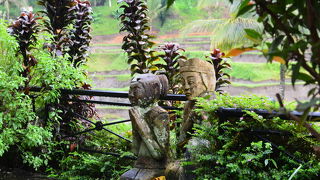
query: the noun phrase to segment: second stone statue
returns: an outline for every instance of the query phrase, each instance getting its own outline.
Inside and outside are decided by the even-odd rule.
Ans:
[[[156,104],[161,96],[165,96],[168,90],[168,81],[165,75],[141,74],[135,77],[131,82],[129,93],[129,99],[133,107],[129,111],[130,118],[132,123],[133,145],[133,152],[138,158],[133,168],[121,176],[121,179],[144,180],[150,179],[164,175],[164,170],[170,155],[169,144],[169,117],[167,111]]]

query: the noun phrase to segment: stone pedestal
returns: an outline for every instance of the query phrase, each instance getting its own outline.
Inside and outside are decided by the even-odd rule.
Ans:
[[[120,178],[120,180],[151,180],[154,178],[162,176],[165,176],[165,167],[166,163],[165,160],[155,160],[149,157],[139,157],[137,161],[135,163],[134,168],[130,170],[123,174]]]
[[[151,180],[157,177],[164,176],[164,173],[165,169],[146,169],[134,168],[124,173],[120,178],[120,180]]]

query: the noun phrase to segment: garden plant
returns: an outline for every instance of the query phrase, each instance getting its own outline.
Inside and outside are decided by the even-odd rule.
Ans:
[[[313,87],[308,93],[309,100],[305,102],[298,101],[291,107],[278,96],[277,100],[253,95],[233,97],[221,89],[230,83],[231,65],[241,66],[235,62],[230,62],[219,49],[205,52],[207,56],[195,51],[189,52],[176,43],[168,42],[156,48],[153,34],[161,26],[160,33],[169,32],[170,26],[164,23],[171,20],[176,31],[188,22],[184,19],[179,23],[171,19],[182,14],[192,21],[191,13],[198,17],[204,12],[188,7],[196,4],[204,10],[217,7],[205,0],[198,1],[186,0],[182,3],[178,0],[148,0],[119,0],[120,6],[118,11],[109,10],[113,19],[118,18],[121,24],[120,32],[125,34],[122,47],[127,56],[114,53],[111,57],[125,61],[130,65],[131,75],[148,73],[163,74],[169,79],[170,93],[182,94],[178,61],[189,59],[188,55],[203,56],[199,57],[213,64],[217,81],[214,98],[204,97],[196,99],[196,112],[206,117],[204,125],[194,124],[192,137],[203,140],[204,145],[186,147],[191,155],[186,162],[180,159],[184,167],[193,167],[189,173],[200,179],[318,179],[320,170],[320,134],[319,124],[310,119],[308,113],[319,110],[320,74],[320,36],[319,12],[320,4],[319,0],[228,0],[238,4],[238,8],[233,18],[244,16],[253,20],[257,19],[260,29],[244,29],[248,43],[233,50],[242,53],[253,49],[262,53],[271,62],[276,59],[290,72],[293,87],[300,81]],[[91,3],[95,5],[104,4],[112,6],[111,0],[37,0],[29,2],[35,7],[43,10],[37,13],[24,11],[13,21],[0,20],[0,176],[5,172],[17,168],[32,172],[39,172],[56,179],[118,179],[123,173],[132,168],[135,156],[131,152],[131,144],[125,141],[118,141],[101,130],[75,136],[75,134],[93,127],[85,119],[95,122],[99,122],[94,105],[80,101],[92,99],[88,96],[64,95],[60,89],[91,89],[87,68],[91,41],[92,25],[97,29],[97,34],[102,33],[97,24],[106,25],[101,14],[93,14]],[[177,143],[179,132],[179,125],[184,113],[177,109],[174,114],[170,110],[170,146],[172,158],[185,157]],[[27,1],[1,1],[7,8],[0,10],[8,20],[13,13],[9,7],[25,5]],[[125,138],[132,139],[131,124],[121,124],[109,128],[115,132],[120,132]],[[222,116],[220,107],[240,109],[243,114],[238,117]],[[281,112],[283,117],[260,115],[255,109],[260,109],[270,113]],[[182,102],[161,103],[178,109],[182,107]],[[294,116],[293,109],[302,112],[301,116]],[[109,154],[100,152],[114,152],[118,157]],[[175,1],[180,7],[173,10]],[[105,8],[97,7],[97,11],[102,12]],[[216,9],[217,13],[223,11],[223,7]],[[185,14],[173,12],[185,10]],[[151,28],[150,21],[157,25]],[[221,1],[216,1],[218,8]],[[34,91],[34,86],[41,90]]]

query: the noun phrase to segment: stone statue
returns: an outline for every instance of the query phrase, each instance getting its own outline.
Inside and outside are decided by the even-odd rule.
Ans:
[[[182,77],[182,85],[184,89],[184,92],[188,100],[185,105],[184,108],[183,120],[181,126],[179,138],[179,142],[178,146],[183,147],[188,141],[190,137],[189,133],[192,133],[192,128],[194,123],[200,124],[200,121],[205,118],[198,115],[193,111],[195,107],[196,101],[193,99],[196,97],[203,97],[209,95],[213,95],[215,88],[216,82],[215,73],[213,65],[206,61],[197,58],[193,58],[186,61],[179,61],[180,68],[180,72]]]
[[[135,163],[134,168],[123,174],[120,179],[146,180],[165,175],[164,174],[165,167],[170,154],[169,145],[169,117],[167,111],[158,106],[157,102],[160,97],[166,95],[168,88],[168,81],[165,75],[141,74],[134,78],[131,82],[129,93],[129,99],[133,107],[129,111],[130,118],[132,123],[133,143],[133,152],[138,158]]]
[[[184,89],[185,94],[188,100],[184,106],[183,119],[181,125],[178,146],[181,150],[184,148],[185,144],[191,144],[197,146],[208,145],[208,142],[200,139],[194,138],[190,140],[190,136],[194,123],[201,124],[203,120],[207,118],[203,115],[199,115],[194,111],[196,102],[195,97],[203,97],[209,95],[213,98],[216,82],[215,73],[213,65],[206,61],[197,58],[193,58],[186,61],[179,61],[180,68],[180,72],[182,79],[182,85]],[[195,167],[189,165],[187,166],[182,166],[180,161],[190,161],[192,157],[191,156],[190,152],[185,152],[183,160],[179,160],[171,162],[167,165],[165,175],[168,180],[187,180],[196,178],[192,172]]]

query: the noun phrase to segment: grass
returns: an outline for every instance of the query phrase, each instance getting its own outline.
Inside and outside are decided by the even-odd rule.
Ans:
[[[116,44],[118,43],[110,44],[104,44],[96,43],[98,44],[93,44],[90,46],[95,47],[104,47],[117,46],[121,47],[122,44]]]
[[[96,53],[91,55],[91,59],[88,63],[88,71],[91,72],[100,72],[104,71],[121,70],[125,70],[129,68],[128,64],[126,63],[127,59],[126,55],[123,53]]]
[[[117,79],[117,81],[129,81],[131,78],[131,74],[119,74],[115,75],[95,75],[91,77],[95,77],[100,79],[109,78],[113,78],[113,77]]]
[[[108,121],[108,123],[110,119],[122,120],[124,119],[119,116],[114,114],[109,113],[107,114],[106,114],[102,117],[103,121]],[[99,109],[101,108],[96,108]]]
[[[232,70],[230,70],[230,75],[235,78],[239,79],[248,80],[255,82],[267,80],[279,80],[279,76],[280,66],[278,63],[256,63],[234,62],[230,62],[231,66],[232,66]],[[126,54],[122,53],[97,53],[91,55],[92,61],[89,61],[88,68],[89,72],[97,72],[117,70],[126,70],[130,67],[126,62]],[[206,51],[189,51],[181,53],[189,58],[193,58],[197,57],[205,60],[205,56],[209,55],[210,52]],[[108,77],[118,77],[116,78],[122,81],[130,80],[130,75],[126,74],[128,75],[110,76]]]
[[[197,7],[197,1],[193,0],[176,0],[174,4],[172,6],[168,13],[169,15],[162,27],[159,22],[155,21],[153,25],[160,29],[160,34],[166,33],[172,31],[180,31],[186,24],[199,19],[205,19],[209,18],[208,13],[198,8]],[[220,10],[215,9],[211,12],[216,12]],[[220,18],[218,17],[212,17],[215,18]],[[222,12],[218,14],[223,14]]]
[[[190,45],[204,44],[210,44],[210,41],[193,41],[189,42],[191,41],[187,41],[185,42],[181,42],[181,44]]]
[[[208,51],[185,51],[187,52],[182,52],[181,54],[189,58],[196,58],[205,59],[205,55],[206,56],[210,55],[210,52]]]
[[[240,79],[249,80],[255,82],[267,80],[279,80],[280,78],[280,74],[279,76],[280,70],[280,64],[278,63],[254,63],[234,62],[230,62],[232,69],[230,72],[231,77],[237,78]]]
[[[129,87],[126,87],[122,88],[96,88],[96,90],[111,91],[129,91]]]
[[[210,39],[211,37],[211,35],[197,35],[185,36],[182,35],[178,36],[174,38],[165,38],[160,40],[169,41],[182,41],[186,39],[190,39],[201,38],[206,38]]]
[[[256,88],[259,87],[274,86],[276,86],[280,84],[279,82],[277,83],[257,83],[253,84],[241,83],[233,82],[232,81],[231,86],[238,87]],[[305,83],[303,82],[296,82],[296,85],[302,85]],[[292,85],[291,82],[287,82],[284,84],[288,85]]]
[[[130,122],[129,123],[125,123],[117,124],[105,127],[108,129],[114,132],[124,136],[128,138],[130,138],[132,135],[132,126]]]
[[[96,52],[94,53],[100,53],[98,54],[107,53],[120,53],[124,51],[120,49],[98,49],[94,51]]]
[[[279,80],[280,78],[279,72],[280,72],[280,63],[259,63],[237,62],[230,62],[232,70],[229,72],[232,77],[239,79],[247,80],[255,82],[263,81],[268,80]],[[124,53],[115,53],[112,52],[108,53],[96,53],[91,55],[92,61],[89,61],[88,66],[88,72],[99,72],[117,70],[128,70],[130,66],[126,63],[127,59],[127,55]],[[207,56],[211,53],[208,51],[187,51],[181,53],[189,58],[198,58],[205,59],[205,56]],[[110,75],[104,77],[116,77],[120,81],[126,81],[130,80],[130,74],[124,75]],[[257,54],[257,52],[252,52],[253,54]],[[256,85],[250,85],[252,87]]]
[[[116,11],[118,10],[118,6],[117,5],[113,5],[112,7],[107,6],[103,6],[93,7],[93,12],[94,21],[92,25],[93,30],[92,34],[95,35],[107,35],[114,34],[118,33],[120,28],[119,24],[120,24],[116,17],[117,17],[117,15]]]

